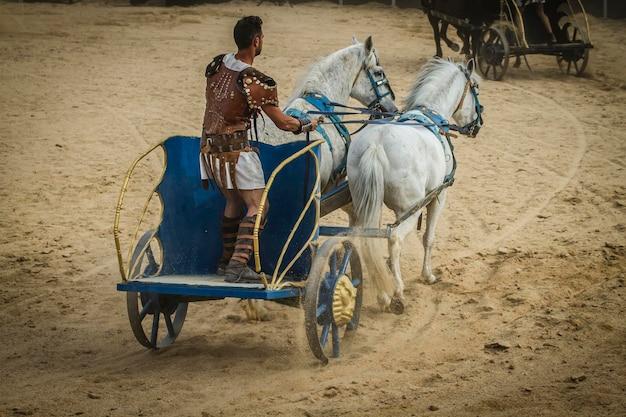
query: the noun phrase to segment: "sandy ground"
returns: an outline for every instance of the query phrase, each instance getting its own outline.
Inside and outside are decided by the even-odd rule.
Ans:
[[[561,75],[552,57],[529,57],[534,70],[511,70],[504,82],[483,82],[480,93],[486,108],[486,124],[477,140],[457,138],[458,177],[439,228],[434,261],[443,280],[430,287],[419,281],[422,251],[418,235],[410,236],[402,262],[409,304],[405,315],[380,314],[369,300],[358,335],[346,346],[344,357],[321,368],[309,353],[304,335],[302,311],[270,304],[271,322],[246,322],[237,301],[192,304],[182,334],[172,348],[157,353],[145,351],[134,339],[127,322],[124,295],[114,290],[119,279],[112,237],[113,210],[123,175],[132,159],[151,144],[173,134],[197,134],[203,110],[203,68],[213,55],[231,48],[231,25],[241,14],[260,14],[266,22],[266,45],[257,67],[277,78],[284,101],[305,66],[324,54],[348,45],[353,34],[361,38],[372,33],[384,67],[400,97],[434,49],[430,31],[422,12],[377,6],[339,7],[324,2],[286,7],[240,3],[173,8],[94,4],[61,5],[5,3],[0,5],[0,301],[0,415],[89,416],[175,415],[200,417],[242,415],[326,416],[335,415],[384,416],[435,415],[465,416],[536,415],[626,416],[625,228],[626,223],[626,22],[591,20],[595,46],[587,78]],[[509,348],[497,353],[484,348],[487,343],[499,342]],[[151,174],[136,187],[145,194],[155,165],[146,166]]]

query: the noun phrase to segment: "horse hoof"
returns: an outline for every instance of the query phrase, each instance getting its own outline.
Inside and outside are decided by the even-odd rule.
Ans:
[[[397,297],[393,297],[389,306],[390,310],[393,314],[400,315],[404,313],[404,309],[405,309],[404,303],[401,298]]]
[[[263,304],[260,300],[246,300],[248,301],[243,303],[242,307],[246,315],[247,320],[251,322],[256,321],[271,321],[272,318],[267,308]]]
[[[377,297],[377,301],[380,308],[381,308],[381,312],[387,312],[389,308],[392,301],[388,295],[386,294],[379,294]]]
[[[439,281],[439,278],[433,274],[424,277],[424,281],[428,284],[432,285]]]
[[[454,52],[458,52],[459,50],[460,49],[458,44],[454,43],[453,43],[449,45],[449,48]]]

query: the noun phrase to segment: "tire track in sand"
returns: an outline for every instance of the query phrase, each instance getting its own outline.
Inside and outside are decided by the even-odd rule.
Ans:
[[[534,98],[543,101],[553,112],[557,110],[565,117],[561,119],[551,118],[554,120],[567,120],[563,124],[574,130],[577,146],[574,156],[566,173],[556,180],[556,184],[552,189],[545,192],[545,197],[537,204],[533,207],[528,208],[519,216],[517,220],[502,227],[499,231],[480,239],[478,245],[472,248],[461,251],[454,257],[461,258],[470,256],[481,250],[492,249],[505,241],[509,240],[534,219],[548,206],[555,196],[564,190],[575,178],[580,168],[582,160],[587,152],[588,144],[583,126],[571,112],[554,100],[542,94],[509,84],[509,87],[530,95]],[[570,139],[567,144],[571,144]]]

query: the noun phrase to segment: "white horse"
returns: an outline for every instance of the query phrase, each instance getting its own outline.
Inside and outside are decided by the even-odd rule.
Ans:
[[[353,45],[335,52],[312,65],[298,83],[285,108],[300,113],[319,110],[303,97],[312,94],[317,94],[325,97],[331,102],[346,104],[351,96],[365,106],[377,105],[387,112],[396,112],[393,93],[383,70],[380,65],[370,35],[363,44],[353,38]],[[322,190],[332,178],[334,171],[345,162],[347,147],[345,141],[333,125],[324,125],[322,128],[326,134],[328,141],[321,145],[320,172]],[[295,135],[278,129],[269,119],[262,131],[261,141],[271,144],[280,144],[304,139],[304,135]],[[325,139],[319,131],[313,131],[310,136],[311,140]],[[335,111],[342,111],[340,107]]]
[[[353,45],[335,52],[312,65],[298,83],[285,108],[304,113],[318,109],[304,98],[310,94],[317,94],[325,97],[331,102],[346,104],[351,96],[365,106],[378,107],[387,112],[397,111],[394,101],[394,95],[376,54],[371,37],[368,37],[363,44],[353,38]],[[346,157],[346,143],[335,127],[331,125],[324,125],[323,128],[329,140],[321,145],[320,172],[321,186],[323,190],[331,179],[336,169],[342,165]],[[262,142],[276,145],[304,139],[304,135],[296,135],[278,129],[268,117],[259,137]],[[267,311],[260,301],[254,302],[250,300],[243,305],[248,320],[265,320],[269,318]],[[324,138],[317,130],[310,133],[311,141]],[[341,107],[335,110],[342,111]]]
[[[404,215],[430,192],[443,184],[445,177],[453,171],[453,159],[451,150],[445,138],[440,141],[428,128],[408,122],[404,124],[370,125],[357,135],[350,148],[347,161],[347,173],[357,227],[378,227],[383,203],[394,212],[397,219]],[[477,98],[479,77],[473,71],[473,61],[467,64],[458,64],[435,57],[425,64],[418,76],[405,103],[405,112],[424,107],[434,111],[447,120],[452,117],[460,125],[466,127],[462,131],[475,136],[483,122],[480,114],[482,110]],[[400,268],[400,257],[402,244],[407,235],[416,228],[420,212],[416,212],[394,230],[388,242],[389,262],[393,278],[391,279],[381,251],[376,251],[374,239],[365,239],[363,256],[371,261],[370,272],[378,291],[378,300],[382,307],[400,313],[404,308],[403,285]],[[438,281],[431,268],[431,253],[435,235],[435,227],[446,200],[446,188],[428,204],[426,227],[423,237],[424,255],[422,275],[426,282],[433,283]]]

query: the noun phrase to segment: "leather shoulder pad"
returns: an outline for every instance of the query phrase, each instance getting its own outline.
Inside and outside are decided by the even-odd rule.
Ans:
[[[278,106],[277,84],[272,78],[251,67],[249,67],[241,72],[238,79],[238,83],[244,94],[246,96],[249,108],[254,111],[258,111],[263,105],[268,104]]]
[[[205,72],[205,77],[209,77],[215,74],[219,69],[226,54],[222,54],[215,57],[214,58],[211,63],[207,65]]]
[[[272,78],[264,74],[256,69],[252,67],[248,67],[240,73],[239,81],[243,87],[244,78],[251,78],[256,82],[257,80],[265,85],[269,87],[276,87],[276,82]]]

